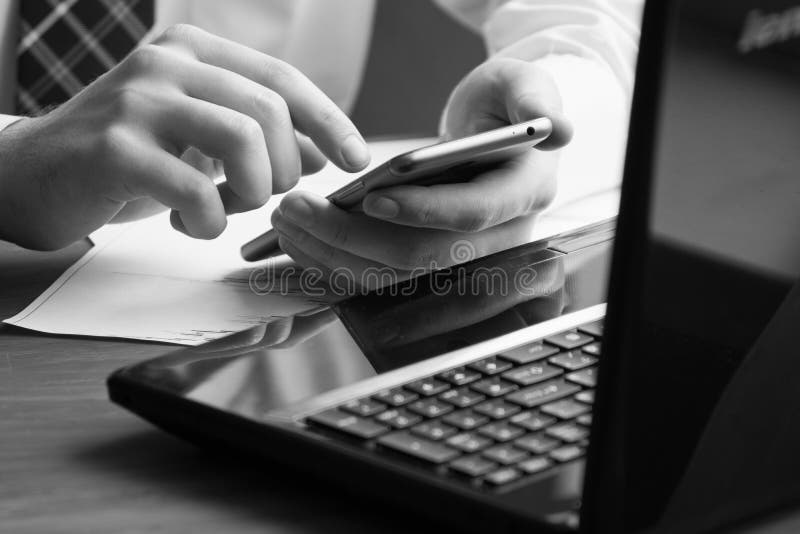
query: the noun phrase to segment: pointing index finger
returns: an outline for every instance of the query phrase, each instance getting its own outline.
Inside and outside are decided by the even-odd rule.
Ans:
[[[156,42],[161,45],[172,46],[181,51],[191,51],[199,61],[235,72],[277,92],[287,102],[293,123],[298,130],[308,135],[329,159],[342,169],[355,172],[362,169],[370,162],[369,150],[359,132],[343,111],[301,72],[287,63],[235,42],[227,40],[191,26],[179,25],[168,30]]]

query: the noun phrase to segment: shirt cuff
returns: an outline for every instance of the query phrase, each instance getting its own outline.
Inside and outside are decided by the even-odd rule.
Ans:
[[[20,120],[25,117],[23,117],[10,115],[6,115],[0,114],[0,131],[1,131],[12,124]]]
[[[630,107],[630,98],[626,89],[610,69],[598,62],[571,55],[551,55],[532,61],[536,66],[550,73],[560,92],[563,112],[573,125],[574,133],[571,142],[559,151],[561,155],[558,173],[558,192],[550,209],[556,209],[567,204],[571,204],[583,198],[615,190],[620,187],[624,163]]]

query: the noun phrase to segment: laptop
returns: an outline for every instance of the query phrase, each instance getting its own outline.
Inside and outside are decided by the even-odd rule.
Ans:
[[[646,4],[618,222],[609,221],[336,302],[321,311],[285,319],[116,371],[108,380],[110,399],[169,432],[212,448],[234,452],[268,465],[289,464],[308,477],[338,480],[343,490],[417,509],[464,530],[500,532],[701,532],[726,527],[796,503],[800,494],[800,362],[795,333],[800,322],[800,150],[798,146],[800,107],[800,6],[783,0],[652,1]]]

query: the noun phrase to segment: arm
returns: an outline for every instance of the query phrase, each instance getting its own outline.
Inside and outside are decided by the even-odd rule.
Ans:
[[[639,29],[643,0],[564,0],[557,2],[538,0],[435,0],[439,5],[462,23],[483,35],[490,56],[512,57],[532,61],[558,56],[566,56],[583,59],[608,69],[628,94],[632,86],[635,61],[638,51]]]

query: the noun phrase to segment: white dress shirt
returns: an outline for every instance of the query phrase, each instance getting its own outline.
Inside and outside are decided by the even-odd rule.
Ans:
[[[536,61],[554,74],[566,100],[592,98],[586,90],[586,82],[599,74],[612,86],[615,100],[629,97],[638,42],[638,29],[642,0],[478,0],[437,0],[438,4],[459,20],[483,34],[489,53]],[[352,108],[367,58],[374,0],[183,0],[157,1],[155,23],[151,36],[159,35],[166,27],[179,22],[192,24],[287,61],[299,68],[345,110]],[[16,77],[17,0],[0,0],[0,113],[13,114]],[[0,116],[0,129],[15,118]],[[565,104],[566,109],[582,106]]]
[[[489,55],[513,57],[529,61],[550,72],[560,91],[564,113],[575,126],[571,143],[560,151],[557,195],[539,219],[538,228],[547,228],[546,221],[559,221],[553,231],[562,231],[558,225],[577,226],[616,214],[624,160],[630,103],[638,45],[642,0],[434,0],[460,22],[483,34]],[[159,35],[166,27],[179,22],[190,23],[227,38],[238,41],[297,66],[347,112],[352,108],[367,58],[375,0],[168,0],[156,0],[156,20],[151,36]],[[19,119],[8,114],[14,111],[16,24],[17,0],[0,0],[0,130]]]

